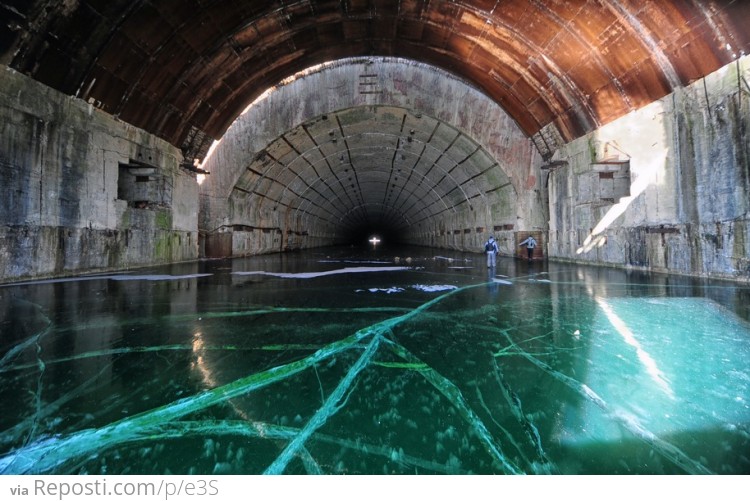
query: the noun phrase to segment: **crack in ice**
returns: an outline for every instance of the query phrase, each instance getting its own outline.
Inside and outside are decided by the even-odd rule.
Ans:
[[[622,413],[612,411],[606,402],[592,389],[584,383],[578,381],[560,372],[533,356],[527,353],[522,349],[504,332],[499,330],[506,338],[518,350],[518,354],[589,401],[604,411],[606,415],[629,431],[635,436],[651,446],[658,453],[685,471],[692,474],[712,474],[714,473],[697,461],[692,459],[675,446],[661,439],[641,425],[634,416],[626,416]]]

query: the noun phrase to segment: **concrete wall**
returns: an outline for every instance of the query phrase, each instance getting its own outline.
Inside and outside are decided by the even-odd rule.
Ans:
[[[750,137],[748,130],[750,119],[750,58],[746,57],[699,81],[569,144],[556,155],[555,159],[566,160],[569,165],[553,169],[549,176],[549,199],[550,221],[548,254],[553,258],[695,275],[747,280],[750,276]]]
[[[73,274],[90,271],[116,269],[193,259],[198,255],[197,221],[198,189],[194,176],[179,168],[180,152],[176,148],[77,99],[63,95],[5,67],[0,67],[0,282]]]
[[[507,198],[493,199],[475,211],[449,215],[408,232],[411,243],[479,252],[488,232],[496,234],[503,254],[515,255],[518,231],[547,231],[546,252],[553,259],[743,280],[750,276],[750,84],[750,58],[746,57],[698,82],[563,147],[552,160],[566,160],[567,165],[540,172],[541,159],[511,121],[481,100],[475,90],[421,65],[390,63],[385,73],[394,86],[376,98],[394,106],[421,109],[463,130],[496,159],[518,195],[510,207]],[[56,92],[2,66],[0,70],[0,282],[190,260],[198,257],[199,193],[194,176],[179,168],[180,152],[172,146],[81,101]],[[219,235],[213,245],[228,247],[233,255],[280,251],[291,241],[298,249],[335,243],[335,228],[318,228],[313,234],[291,234],[283,217],[260,213],[254,221],[232,220],[243,211],[233,208],[228,193],[251,157],[288,129],[334,108],[374,103],[374,96],[346,97],[335,83],[347,79],[346,63],[279,88],[242,119],[237,134],[229,135],[207,168],[213,172],[200,194],[201,228]],[[443,97],[422,102],[416,95],[419,82]],[[335,96],[315,92],[329,87],[337,90]],[[495,224],[516,219],[514,225]]]

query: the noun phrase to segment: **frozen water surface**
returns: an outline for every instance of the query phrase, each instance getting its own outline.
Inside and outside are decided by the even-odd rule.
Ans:
[[[750,463],[750,288],[737,284],[556,264],[499,259],[496,270],[485,269],[483,254],[437,254],[428,249],[378,247],[374,250],[331,250],[182,265],[131,272],[11,285],[0,288],[0,397],[5,404],[0,419],[0,469],[1,473],[268,474],[748,474]]]

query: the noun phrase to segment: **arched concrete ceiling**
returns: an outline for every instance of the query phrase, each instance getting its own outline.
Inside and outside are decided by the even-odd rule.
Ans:
[[[3,0],[0,4],[0,62],[65,93],[81,97],[128,122],[157,135],[182,148],[187,159],[201,158],[213,139],[220,137],[245,106],[263,91],[288,76],[313,65],[346,57],[384,55],[421,61],[453,73],[476,86],[502,106],[529,136],[539,135],[551,124],[562,141],[573,139],[650,102],[732,61],[737,55],[750,52],[750,1],[661,0],[644,2],[632,0],[252,0]]]
[[[428,220],[445,220],[447,215],[482,209],[487,205],[486,197],[502,195],[512,207],[516,194],[511,183],[489,154],[470,138],[453,127],[434,118],[390,106],[371,106],[341,110],[316,118],[283,134],[255,156],[233,187],[234,223],[267,219],[271,211],[283,211],[287,226],[299,231],[322,225],[348,234],[375,227],[386,228],[393,232],[416,227]]]
[[[502,108],[473,86],[438,68],[406,59],[364,57],[338,60],[295,75],[256,101],[236,120],[201,166],[211,173],[201,183],[202,211],[200,229],[209,233],[228,227],[280,228],[300,234],[327,235],[340,240],[355,240],[365,232],[380,231],[392,241],[420,234],[450,231],[476,232],[478,228],[510,227],[527,220],[529,199],[536,195],[526,192],[538,183],[532,169],[535,153],[529,140]],[[360,92],[360,76],[366,75],[367,87],[378,92]]]

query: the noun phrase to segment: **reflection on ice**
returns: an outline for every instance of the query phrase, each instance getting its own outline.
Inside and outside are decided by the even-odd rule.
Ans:
[[[111,274],[107,275],[94,275],[63,278],[28,281],[5,284],[0,284],[0,287],[8,287],[32,285],[39,285],[61,283],[106,280],[119,281],[174,281],[212,276],[210,274],[166,275],[168,274],[144,275],[120,274]]]
[[[671,399],[675,398],[674,392],[665,376],[658,366],[656,362],[647,351],[643,349],[633,333],[626,324],[613,310],[603,298],[595,297],[596,301],[599,306],[625,342],[636,350],[637,356],[645,368],[654,383]]]
[[[570,389],[582,396],[585,402],[595,405],[603,412],[603,417],[609,422],[623,427],[639,439],[650,445],[652,449],[688,473],[697,474],[709,474],[714,473],[697,461],[692,459],[675,446],[661,439],[652,432],[644,427],[634,416],[620,410],[612,411],[608,403],[586,384],[578,381],[554,369],[550,366],[519,349],[519,354],[531,362],[552,377],[560,381]]]
[[[589,384],[598,386],[624,405],[623,410],[648,423],[649,428],[659,435],[698,431],[727,423],[747,423],[750,409],[734,397],[748,395],[748,380],[736,379],[732,374],[750,374],[746,361],[750,353],[747,324],[711,301],[694,298],[671,298],[658,301],[645,301],[637,299],[610,299],[602,310],[604,318],[596,317],[595,326],[605,326],[613,321],[622,343],[615,342],[617,338],[599,336],[600,344],[591,354],[591,369],[588,376]],[[661,381],[668,382],[670,391],[665,392]],[[633,374],[625,380],[623,374]]]

